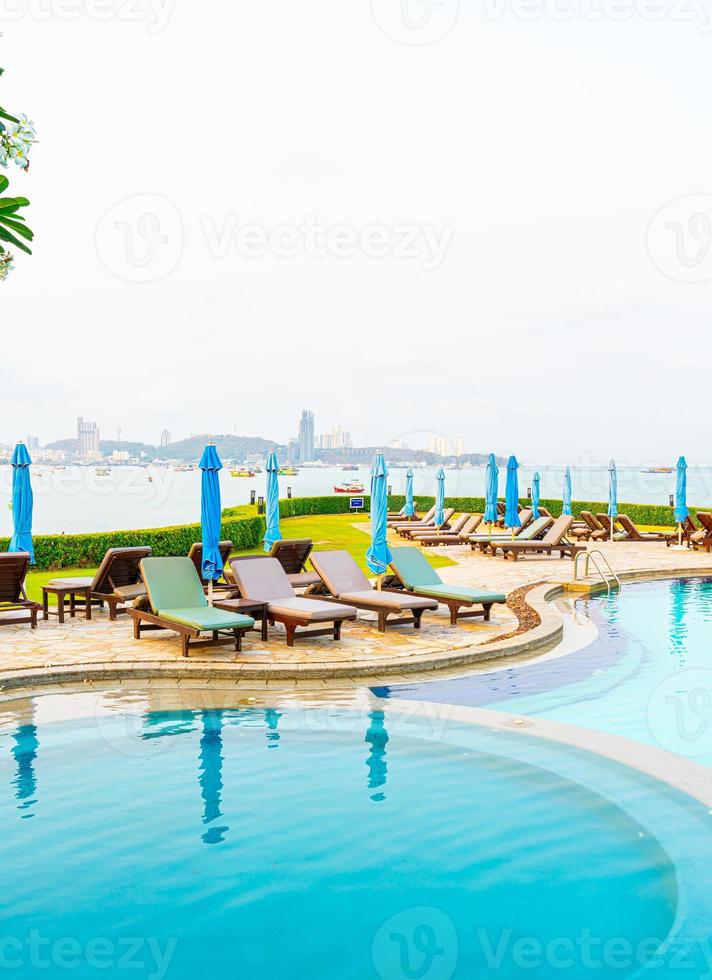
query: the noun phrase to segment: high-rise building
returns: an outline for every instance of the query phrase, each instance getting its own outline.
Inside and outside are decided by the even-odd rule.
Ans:
[[[26,444],[28,451],[35,451],[39,449],[39,438],[28,434]]]
[[[291,437],[288,442],[287,451],[287,461],[288,465],[295,465],[300,462],[299,455],[299,440],[295,437]]]
[[[161,431],[160,440],[160,447],[164,448],[170,445],[171,441],[171,436],[169,431],[165,428]]]
[[[301,416],[299,427],[299,459],[300,463],[310,462],[314,460],[314,450],[315,446],[314,431],[314,416],[313,412],[307,410],[303,410]]]
[[[460,438],[457,438],[454,443],[455,456],[460,457],[464,455],[464,440]]]
[[[429,451],[440,456],[446,456],[450,455],[450,447],[448,441],[445,437],[437,435],[431,435],[429,442]]]
[[[88,421],[78,416],[77,423],[77,429],[78,455],[81,457],[89,457],[100,452],[100,438],[99,429],[96,422]]]
[[[323,449],[345,449],[352,448],[352,442],[350,433],[343,430],[339,424],[332,427],[330,432],[320,435],[318,442],[318,448]]]

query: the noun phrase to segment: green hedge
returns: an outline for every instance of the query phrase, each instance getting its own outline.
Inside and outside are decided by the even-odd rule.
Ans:
[[[201,541],[201,528],[199,524],[159,528],[69,535],[37,535],[34,539],[36,567],[41,570],[58,569],[72,567],[95,567],[100,563],[107,549],[115,547],[150,546],[156,556],[186,555],[193,542]],[[236,549],[243,550],[258,547],[264,534],[265,522],[263,517],[252,516],[230,517],[223,518],[222,536],[233,541]],[[6,551],[9,546],[9,538],[0,539],[0,551]]]
[[[97,566],[108,548],[149,545],[157,556],[185,555],[192,543],[200,540],[201,529],[199,524],[160,528],[68,535],[38,535],[34,539],[37,568],[42,570]],[[223,510],[222,537],[233,540],[236,550],[247,550],[260,546],[265,530],[264,516],[255,516],[255,508],[244,505]],[[350,512],[349,495],[284,499],[280,501],[280,515],[284,518],[312,515],[345,514]],[[673,510],[668,506],[621,503],[618,509],[639,525],[674,526]],[[485,505],[483,497],[450,497],[445,500],[445,506],[453,507],[459,512],[483,513]],[[573,501],[572,508],[575,517],[584,509],[595,513],[607,511],[607,502]],[[434,497],[415,497],[416,510],[422,513],[434,505]],[[557,517],[561,512],[562,500],[542,499],[541,503]],[[389,509],[397,512],[404,504],[405,498],[400,494],[389,497]],[[9,538],[0,538],[0,552],[9,548]],[[370,497],[364,496],[365,512],[370,507]],[[711,508],[689,508],[693,516],[697,511]],[[522,506],[529,502],[522,498]]]

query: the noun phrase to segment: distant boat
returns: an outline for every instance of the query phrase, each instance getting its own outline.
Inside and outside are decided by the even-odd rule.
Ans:
[[[675,472],[674,467],[665,467],[661,466],[659,467],[652,467],[643,469],[641,472],[648,474],[670,474]]]
[[[357,464],[345,464],[341,467],[342,471],[358,471],[359,468]]]
[[[334,493],[353,494],[359,494],[364,492],[365,488],[363,484],[359,483],[344,483],[346,484],[334,485],[333,488]]]
[[[95,467],[95,474],[98,476],[109,476],[111,471],[109,467]]]
[[[230,473],[232,477],[237,478],[250,478],[256,475],[253,470],[243,469],[231,469]]]
[[[279,475],[284,476],[294,476],[299,475],[299,470],[294,467],[289,466],[279,468]]]

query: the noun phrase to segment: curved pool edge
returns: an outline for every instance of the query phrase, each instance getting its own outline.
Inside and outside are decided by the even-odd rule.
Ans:
[[[358,678],[367,681],[382,677],[470,666],[478,663],[514,656],[531,656],[547,652],[557,645],[563,634],[563,617],[550,603],[563,592],[558,583],[546,583],[530,590],[525,597],[526,602],[539,616],[539,625],[516,636],[481,644],[474,644],[460,648],[448,647],[431,653],[387,656],[366,661],[351,660],[341,663],[330,661],[298,664],[275,661],[259,663],[201,661],[197,654],[187,660],[145,661],[115,662],[98,660],[67,665],[57,665],[0,671],[0,692],[46,685],[92,681],[146,680],[156,678],[233,681],[274,680],[327,680],[331,678]]]

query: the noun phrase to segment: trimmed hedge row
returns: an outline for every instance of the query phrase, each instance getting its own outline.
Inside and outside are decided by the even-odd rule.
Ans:
[[[60,569],[71,567],[95,567],[100,563],[107,549],[114,547],[150,546],[156,556],[186,555],[192,544],[201,538],[201,524],[194,524],[161,528],[69,535],[39,535],[34,538],[36,568],[40,570]],[[233,518],[224,518],[222,526],[222,537],[231,539],[239,550],[255,548],[260,544],[265,530],[265,519],[260,516],[242,516]],[[9,546],[9,538],[0,539],[0,551],[6,551]]]
[[[70,535],[37,535],[34,540],[37,568],[41,570],[97,566],[108,548],[149,545],[157,556],[185,555],[193,542],[200,540],[201,529],[199,524],[157,528]],[[243,506],[224,509],[223,513],[222,536],[233,540],[236,550],[247,550],[260,546],[265,530],[264,516],[255,516],[255,508]],[[280,516],[286,518],[313,515],[346,514],[350,512],[349,495],[284,499],[280,501]],[[673,509],[668,506],[621,503],[618,510],[640,525],[674,526]],[[450,497],[445,500],[445,506],[453,507],[459,512],[483,513],[486,501],[481,497]],[[575,517],[583,510],[589,510],[595,513],[607,511],[607,502],[575,501],[571,505]],[[422,513],[434,505],[434,497],[415,497],[416,510]],[[562,512],[562,500],[542,499],[541,503],[556,516]],[[398,511],[406,500],[401,494],[389,497],[389,510]],[[0,552],[9,548],[9,538],[0,538]],[[370,497],[364,496],[365,512],[370,507]],[[690,507],[691,514],[708,509]],[[522,506],[529,502],[521,499]]]

